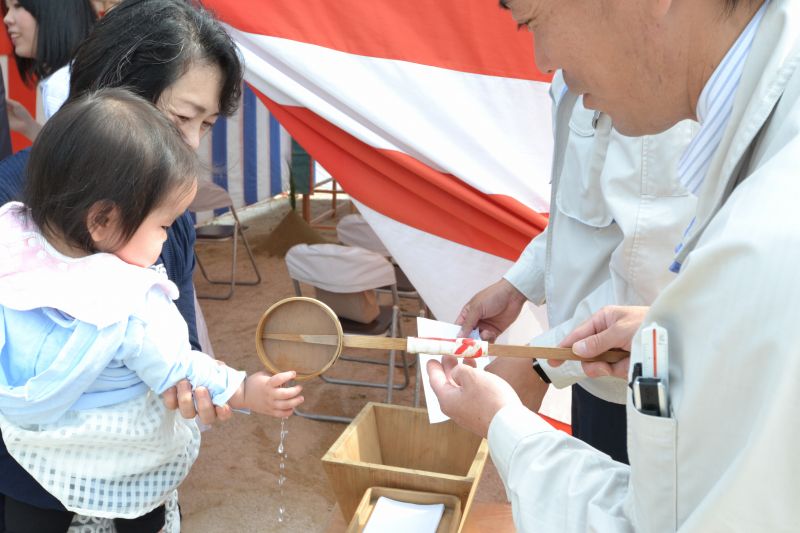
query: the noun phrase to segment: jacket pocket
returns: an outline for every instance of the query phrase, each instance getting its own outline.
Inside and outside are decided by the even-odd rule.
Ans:
[[[631,465],[631,492],[636,520],[636,531],[660,533],[677,530],[677,466],[676,461],[677,423],[673,416],[668,418],[643,414],[634,408],[629,394],[627,402],[628,444],[628,452]]]
[[[570,132],[556,194],[556,206],[561,213],[586,225],[597,228],[605,228],[613,223],[613,216],[604,197],[602,174],[605,163],[609,136],[611,127],[609,117],[604,117],[596,124],[595,112],[582,107],[582,99],[576,106],[569,123]]]

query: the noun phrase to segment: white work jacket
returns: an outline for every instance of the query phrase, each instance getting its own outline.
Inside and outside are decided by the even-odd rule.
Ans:
[[[662,134],[633,138],[624,136],[614,130],[609,117],[584,108],[581,99],[575,104],[574,96],[567,94],[563,99],[564,81],[559,71],[550,89],[554,105],[555,155],[553,164],[551,210],[547,228],[528,245],[519,259],[504,277],[537,306],[546,303],[551,328],[530,342],[539,346],[555,346],[578,325],[605,305],[650,305],[663,287],[675,277],[668,268],[677,245],[695,210],[697,200],[679,183],[676,163],[698,129],[696,122],[684,121]],[[569,362],[557,367],[543,366],[554,385],[560,388],[577,382],[591,393],[607,401],[624,404],[626,385],[623,380],[611,377],[588,380],[579,362]]]
[[[669,378],[670,418],[644,415],[627,402],[629,468],[561,433],[553,431],[534,414],[520,407],[506,407],[494,417],[489,430],[490,450],[513,503],[515,521],[520,531],[562,531],[710,532],[719,531],[764,532],[797,531],[800,523],[800,459],[796,447],[800,439],[797,406],[800,395],[800,329],[797,324],[800,295],[800,224],[797,205],[800,191],[800,4],[797,0],[770,0],[748,57],[730,121],[698,197],[697,220],[678,259],[684,265],[674,281],[656,299],[644,324],[655,321],[669,332]],[[631,364],[643,360],[639,344],[634,343]]]

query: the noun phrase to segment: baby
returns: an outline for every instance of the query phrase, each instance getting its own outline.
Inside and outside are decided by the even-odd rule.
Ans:
[[[267,414],[286,411],[302,402],[300,387],[280,388],[292,375],[270,376],[262,372],[246,376],[190,348],[186,325],[173,303],[178,291],[155,264],[171,223],[186,210],[195,195],[198,161],[172,124],[149,103],[122,89],[108,89],[82,97],[64,106],[44,127],[32,149],[24,204],[10,203],[0,207],[0,426],[9,454],[69,511],[93,516],[135,518],[154,510],[183,481],[198,453],[200,437],[195,422],[166,409],[157,396],[183,378],[208,389],[215,404]],[[14,494],[7,494],[6,510],[15,503]]]

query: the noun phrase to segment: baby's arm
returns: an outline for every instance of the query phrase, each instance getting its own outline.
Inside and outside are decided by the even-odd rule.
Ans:
[[[188,379],[194,388],[203,387],[207,389],[215,406],[228,404],[235,409],[247,409],[275,416],[289,416],[294,408],[304,400],[299,394],[302,388],[298,386],[282,389],[282,385],[295,378],[295,372],[286,372],[270,377],[261,371],[245,379],[245,373],[222,365],[206,354],[192,350],[188,342],[186,323],[166,295],[154,289],[148,296],[146,306],[139,319],[134,317],[128,327],[135,331],[132,337],[140,337],[141,350],[125,358],[124,364],[136,373],[151,389],[160,394],[184,378]]]
[[[236,409],[248,409],[255,412],[281,418],[290,416],[295,408],[305,400],[300,394],[303,388],[299,385],[285,388],[283,386],[297,376],[293,370],[270,376],[264,372],[259,372],[248,376],[236,392],[228,401],[229,405]]]

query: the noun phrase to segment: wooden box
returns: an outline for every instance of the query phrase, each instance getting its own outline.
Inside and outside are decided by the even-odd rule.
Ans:
[[[370,487],[365,493],[347,529],[347,533],[361,533],[366,525],[379,497],[383,496],[398,501],[410,503],[427,505],[440,503],[444,504],[444,511],[436,533],[456,533],[461,519],[461,502],[458,497],[451,495],[378,487]]]
[[[368,403],[344,431],[324,456],[322,461],[345,521],[350,522],[366,490],[371,487],[395,488],[454,495],[461,501],[462,521],[467,515],[487,458],[488,446],[485,440],[461,428],[452,421],[430,425],[426,410],[378,403]]]

